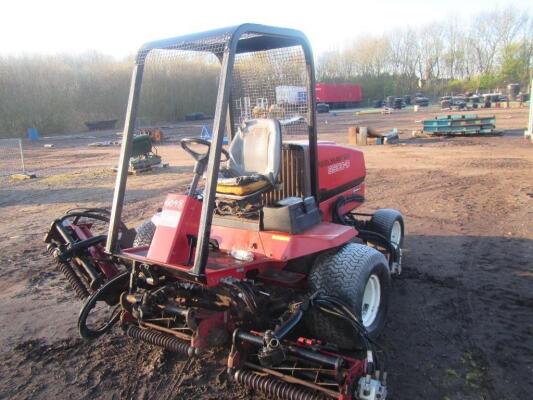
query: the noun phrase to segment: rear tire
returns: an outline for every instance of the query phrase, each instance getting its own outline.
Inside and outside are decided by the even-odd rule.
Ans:
[[[321,291],[328,295],[338,297],[352,307],[353,312],[365,326],[369,337],[373,339],[379,336],[384,326],[388,307],[390,284],[390,274],[387,260],[383,254],[372,248],[361,244],[349,243],[337,250],[324,253],[318,256],[313,265],[308,280],[309,288],[311,293]],[[359,338],[352,327],[346,322],[317,310],[311,309],[306,319],[307,327],[316,337],[329,343],[336,344],[339,348],[351,350],[362,347]]]
[[[371,230],[380,234],[387,238],[391,243],[400,248],[402,248],[404,239],[404,223],[402,215],[399,211],[392,209],[378,209],[373,215],[370,221]]]
[[[133,243],[133,247],[150,246],[152,240],[155,233],[156,226],[151,220],[147,220],[140,225],[136,230],[136,235]]]

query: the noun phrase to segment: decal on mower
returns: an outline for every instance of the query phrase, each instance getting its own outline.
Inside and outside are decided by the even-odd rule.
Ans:
[[[346,153],[336,157],[325,160],[319,162],[319,168],[327,167],[328,175],[331,175],[346,169],[350,168],[351,163],[350,162],[350,154]]]
[[[178,226],[181,216],[182,212],[170,209],[164,209],[162,212],[158,213],[152,217],[152,222],[157,226],[164,226],[174,228]]]
[[[178,226],[184,206],[185,202],[182,198],[167,198],[164,203],[163,210],[152,217],[152,222],[157,226],[164,226],[174,228]]]
[[[177,199],[167,198],[164,203],[163,209],[169,209],[173,210],[180,211],[183,209],[184,204],[184,200],[182,199]]]
[[[350,159],[331,165],[328,166],[328,175],[330,175],[341,171],[346,169],[350,168]]]

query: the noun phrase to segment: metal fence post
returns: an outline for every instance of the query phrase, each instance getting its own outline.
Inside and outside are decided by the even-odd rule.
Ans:
[[[0,139],[0,176],[7,176],[19,174],[26,174],[25,164],[24,160],[22,139],[11,138],[9,139]]]
[[[529,86],[529,119],[527,124],[527,128],[526,135],[529,136],[529,141],[530,139],[532,143],[533,141],[533,98],[531,97],[531,93],[533,90],[533,78],[530,85]]]
[[[22,173],[25,174],[26,174],[24,159],[23,150],[22,141],[23,140],[19,139],[19,145],[21,161],[22,169]]]

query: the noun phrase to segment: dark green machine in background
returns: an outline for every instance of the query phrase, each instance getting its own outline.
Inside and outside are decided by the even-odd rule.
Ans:
[[[143,134],[134,137],[132,143],[132,151],[129,163],[129,167],[131,171],[136,173],[151,170],[155,166],[160,166],[162,159],[154,150],[150,136]]]

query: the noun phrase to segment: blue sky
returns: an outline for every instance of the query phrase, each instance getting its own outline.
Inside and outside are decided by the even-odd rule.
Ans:
[[[119,57],[132,53],[145,41],[249,22],[253,22],[301,29],[308,35],[316,53],[331,49],[360,34],[381,32],[395,27],[414,26],[445,18],[468,18],[474,14],[497,7],[502,8],[512,5],[520,9],[533,10],[532,2],[523,0],[506,1],[484,0],[368,1],[325,1],[321,0],[293,1],[265,0],[261,1],[199,0],[182,1],[150,0],[139,1],[95,0],[88,1],[66,0],[17,0],[3,2],[0,29],[0,53],[5,54],[38,52],[43,53],[80,52],[96,50]]]

